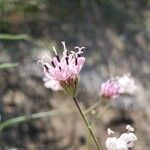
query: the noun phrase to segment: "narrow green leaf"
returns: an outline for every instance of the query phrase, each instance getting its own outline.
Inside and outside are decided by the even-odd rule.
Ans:
[[[0,69],[10,68],[13,67],[17,67],[18,65],[18,63],[2,63],[4,64],[0,64]]]
[[[0,124],[0,132],[4,129],[14,125],[30,121],[34,119],[42,118],[47,117],[54,117],[52,116],[68,113],[72,111],[66,110],[59,110],[55,111],[57,110],[51,110],[53,111],[41,112],[28,115],[25,115],[17,117],[10,119],[9,119],[5,121]]]
[[[7,40],[11,41],[18,40],[27,40],[28,38],[29,37],[25,34],[11,35],[13,34],[0,34],[0,40]]]

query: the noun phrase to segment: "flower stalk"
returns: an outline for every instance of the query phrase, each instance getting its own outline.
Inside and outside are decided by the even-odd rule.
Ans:
[[[88,130],[90,134],[90,135],[92,138],[95,144],[96,144],[97,150],[101,150],[101,148],[97,140],[97,139],[94,134],[90,126],[90,125],[87,120],[86,117],[85,117],[83,112],[77,101],[77,98],[76,97],[72,97],[79,112],[86,126],[86,127]]]
[[[78,80],[78,75],[82,68],[85,62],[85,58],[80,55],[84,52],[82,50],[86,48],[84,47],[76,47],[74,48],[78,50],[77,52],[73,51],[69,51],[71,52],[69,53],[65,45],[65,44],[64,40],[62,43],[64,49],[62,57],[59,57],[55,48],[54,46],[53,49],[54,53],[55,51],[55,56],[51,59],[50,63],[46,62],[42,59],[38,61],[38,65],[40,63],[42,63],[43,67],[43,72],[46,78],[50,79],[50,80],[52,79],[58,82],[67,94],[72,97],[75,103],[88,130],[96,145],[98,150],[101,150],[100,146],[97,141],[96,137],[94,135],[89,123],[84,115],[84,114],[77,101],[76,96]]]

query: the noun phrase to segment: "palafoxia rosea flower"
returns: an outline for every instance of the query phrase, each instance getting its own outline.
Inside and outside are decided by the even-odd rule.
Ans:
[[[64,48],[63,55],[62,57],[59,57],[55,48],[54,46],[53,49],[54,53],[55,51],[55,55],[52,59],[50,64],[47,62],[42,61],[44,60],[39,60],[38,63],[42,62],[44,69],[44,73],[45,77],[58,81],[59,83],[65,90],[70,96],[75,96],[77,83],[78,79],[77,77],[83,66],[85,61],[85,58],[80,55],[83,53],[82,49],[86,48],[84,47],[76,47],[74,48],[78,50],[77,52],[73,51],[70,52],[70,54],[66,48],[65,43],[66,42],[62,42]]]
[[[104,83],[102,83],[101,88],[101,96],[108,98],[117,98],[119,95],[119,87],[118,83],[116,79],[110,79]]]
[[[111,99],[116,98],[121,94],[135,94],[135,93],[137,90],[137,85],[136,87],[134,79],[131,76],[130,74],[126,74],[120,77],[117,77],[109,79],[109,80],[104,83],[102,83],[101,88],[101,96],[103,96],[103,97]]]

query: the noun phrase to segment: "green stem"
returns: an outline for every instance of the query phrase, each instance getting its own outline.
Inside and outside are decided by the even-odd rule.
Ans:
[[[36,119],[41,118],[47,117],[51,117],[59,114],[66,113],[71,113],[72,111],[70,110],[66,111],[62,109],[63,110],[55,110],[44,112],[42,112],[31,114],[27,116],[25,115],[17,117],[10,119],[7,120],[1,123],[0,124],[0,132],[4,129],[11,126],[21,123]],[[83,114],[87,114],[93,109],[97,107],[101,102],[102,101],[99,101],[97,102],[89,108],[83,112]]]
[[[95,143],[98,150],[101,150],[100,146],[95,136],[94,135],[94,134],[90,126],[90,125],[87,120],[85,116],[84,117],[84,113],[83,113],[81,108],[78,103],[76,97],[73,97],[73,99],[80,113],[82,118],[85,123],[86,127],[88,130],[90,134],[93,139],[94,143]]]
[[[98,101],[93,105],[86,110],[85,109],[84,114],[87,114],[97,107],[99,106],[102,101],[103,100],[100,100]]]
[[[68,110],[69,111],[65,110],[58,110],[60,111],[56,110],[53,110],[51,111],[36,113],[26,116],[26,115],[21,116],[10,119],[9,119],[5,121],[0,124],[0,132],[4,129],[13,125],[14,125],[25,122],[35,119],[47,117],[51,117],[56,115],[64,113],[68,113],[70,111]]]

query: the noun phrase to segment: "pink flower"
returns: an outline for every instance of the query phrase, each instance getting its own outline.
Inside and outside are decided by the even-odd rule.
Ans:
[[[117,98],[119,95],[119,88],[118,83],[116,79],[110,79],[104,83],[102,83],[101,88],[101,94],[103,97],[112,98]]]
[[[110,79],[106,82],[101,85],[101,95],[108,98],[116,98],[121,94],[134,94],[137,90],[137,85],[136,87],[134,79],[129,75],[131,74],[126,74],[120,77],[117,77]]]
[[[86,48],[84,47],[80,47],[82,48],[76,47],[74,48],[79,50],[77,52],[73,51],[70,52],[70,54],[66,48],[65,43],[66,42],[62,42],[64,49],[62,57],[59,57],[55,48],[54,46],[53,49],[54,53],[55,51],[55,56],[52,58],[51,63],[45,62],[43,60],[39,60],[38,63],[42,62],[44,69],[44,74],[46,78],[51,79],[52,79],[59,82],[61,86],[65,89],[65,91],[69,92],[69,95],[75,94],[74,92],[76,91],[77,77],[83,66],[85,61],[85,58],[80,55],[83,53],[82,49]],[[71,85],[74,89],[70,89]]]
[[[55,51],[55,56],[52,58],[51,63],[50,65],[49,63],[42,61],[44,60],[39,60],[38,63],[41,62],[43,64],[44,68],[44,75],[48,78],[53,78],[54,80],[61,81],[65,81],[72,76],[77,76],[81,70],[84,64],[85,60],[85,58],[80,55],[84,52],[82,52],[82,49],[84,49],[84,47],[78,48],[80,47],[75,47],[75,49],[78,49],[78,52],[71,51],[71,53],[68,52],[65,46],[65,42],[62,42],[63,46],[64,46],[64,50],[63,55],[61,58],[57,55],[57,51],[56,51],[55,47],[53,47],[54,53]]]

